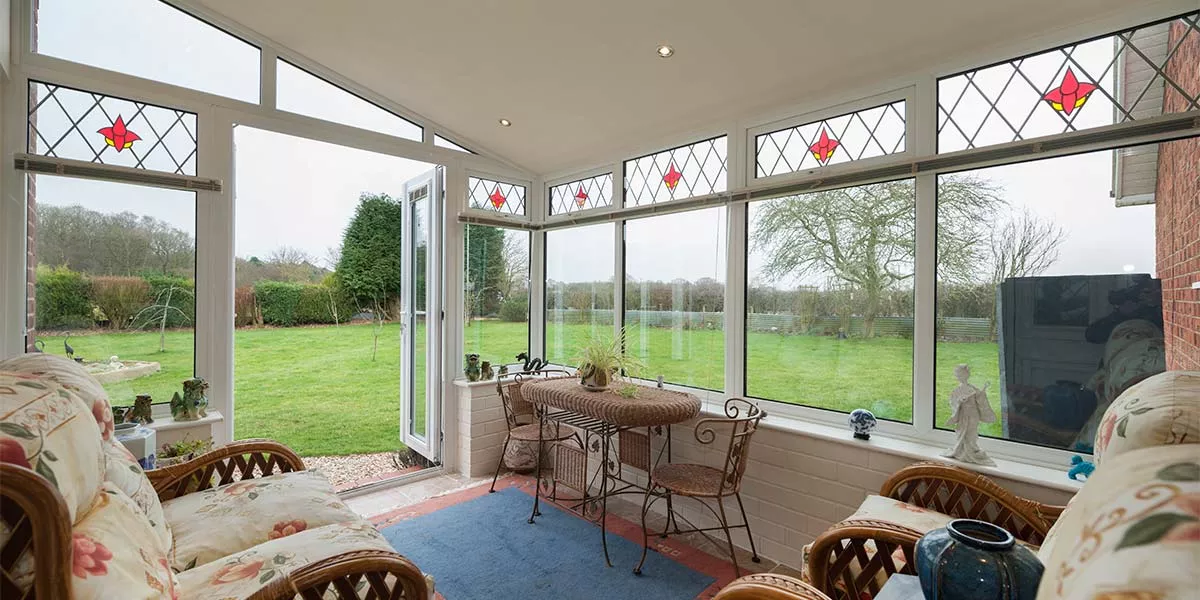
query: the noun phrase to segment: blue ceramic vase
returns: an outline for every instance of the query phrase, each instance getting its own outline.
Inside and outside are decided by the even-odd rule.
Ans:
[[[931,531],[921,538],[916,545],[916,568],[926,600],[1034,600],[1044,568],[1033,552],[1024,546],[1016,543],[1011,533],[991,523],[968,519],[955,519],[945,527]]]

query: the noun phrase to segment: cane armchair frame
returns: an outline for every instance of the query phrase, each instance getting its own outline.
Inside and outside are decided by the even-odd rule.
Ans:
[[[725,587],[715,596],[713,600],[830,600],[827,596],[809,584],[792,577],[770,573],[763,573],[744,576],[734,581]]]
[[[0,515],[13,533],[0,550],[0,560],[21,558],[27,546],[33,554],[33,583],[24,594],[9,577],[11,565],[0,562],[0,597],[26,600],[71,598],[72,573],[71,519],[63,497],[51,483],[27,468],[0,462]],[[264,587],[250,597],[254,600],[282,600],[324,598],[327,592],[340,599],[375,598],[427,600],[431,594],[425,577],[413,563],[400,554],[376,550],[348,551],[308,564]],[[302,459],[286,446],[273,440],[240,440],[215,449],[182,464],[146,472],[161,500],[167,500],[220,485],[282,473],[305,470]]]
[[[970,518],[990,522],[1011,532],[1018,540],[1035,546],[1043,543],[1048,532],[1065,507],[1046,504],[1017,496],[987,477],[960,467],[936,462],[918,462],[898,470],[882,486],[879,495],[957,518]],[[889,522],[863,519],[849,519],[835,524],[816,538],[808,554],[807,565],[812,585],[833,600],[859,600],[874,597],[882,586],[877,576],[881,571],[888,576],[894,573],[915,574],[914,549],[923,532]],[[904,561],[898,564],[897,551]]]

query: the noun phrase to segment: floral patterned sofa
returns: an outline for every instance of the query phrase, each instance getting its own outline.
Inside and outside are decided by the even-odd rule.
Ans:
[[[1097,469],[1066,507],[1049,506],[1016,496],[982,475],[943,463],[918,463],[899,470],[851,516],[828,529],[806,548],[805,575],[807,583],[776,575],[745,578],[732,583],[717,597],[723,600],[871,600],[893,572],[914,574],[913,547],[923,534],[955,518],[977,518],[1008,528],[1020,542],[1035,548],[1046,569],[1038,591],[1038,600],[1180,600],[1196,598],[1200,563],[1200,372],[1171,371],[1152,376],[1128,388],[1111,403],[1100,420],[1094,443]]]
[[[397,598],[426,600],[432,596],[432,585],[414,564],[392,550],[386,539],[342,502],[322,474],[305,470],[302,460],[286,446],[267,440],[244,440],[227,445],[182,464],[145,473],[114,437],[111,407],[103,389],[83,368],[65,358],[32,353],[0,363],[0,598],[166,598],[170,599]]]

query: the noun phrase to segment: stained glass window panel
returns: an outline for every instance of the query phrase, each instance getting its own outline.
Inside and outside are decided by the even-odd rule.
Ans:
[[[1160,114],[1200,109],[1200,86],[1195,79],[1195,53],[1188,50],[1200,44],[1200,12],[1197,12],[1025,57],[940,79],[938,85],[938,151],[944,152],[968,149],[1149,118]]]
[[[196,175],[197,139],[197,118],[194,113],[52,84],[29,81],[29,98],[27,151],[32,154],[187,175]]]
[[[600,175],[550,187],[550,215],[557,215],[598,208],[609,207],[612,203],[612,173]]]
[[[360,97],[282,60],[277,60],[277,107],[282,110],[420,142],[423,138],[423,128]]]
[[[891,103],[756,136],[756,177],[765,177],[817,168],[828,165],[899,153],[905,151],[905,101]]]
[[[630,160],[624,163],[626,206],[639,206],[721,192],[727,190],[727,138],[722,136]]]
[[[468,177],[468,208],[516,215],[526,215],[525,204],[526,190],[524,186],[475,177]]]

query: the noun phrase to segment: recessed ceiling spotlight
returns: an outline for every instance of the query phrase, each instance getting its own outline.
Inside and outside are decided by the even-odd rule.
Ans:
[[[657,53],[660,58],[668,58],[674,55],[674,50],[672,46],[663,44],[665,45],[660,45],[657,49]]]
[[[499,124],[504,127],[508,127],[512,125],[512,122],[508,119],[504,118],[500,118],[502,119],[499,119]]]

